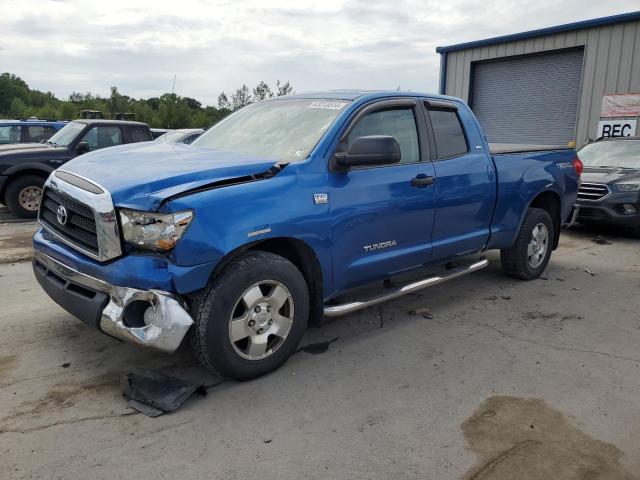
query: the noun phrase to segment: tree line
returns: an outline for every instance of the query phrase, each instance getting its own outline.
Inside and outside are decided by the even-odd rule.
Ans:
[[[282,95],[289,95],[294,93],[289,81],[283,82],[277,81],[274,90],[266,82],[261,81],[251,90],[244,84],[228,96],[224,91],[218,96],[218,106],[204,106],[196,99],[171,93],[145,99],[136,99],[120,93],[117,87],[111,87],[109,96],[105,97],[89,92],[73,92],[66,101],[59,99],[50,91],[44,92],[30,88],[24,80],[12,73],[1,73],[0,78],[0,118],[8,118],[12,119],[34,117],[45,119],[71,120],[77,118],[81,110],[97,110],[103,113],[104,118],[111,118],[114,113],[134,112],[136,120],[157,128],[207,128],[219,121],[230,113],[251,103]]]

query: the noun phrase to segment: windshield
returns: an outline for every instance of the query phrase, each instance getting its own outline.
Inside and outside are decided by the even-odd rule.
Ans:
[[[194,146],[260,156],[284,162],[295,162],[305,159],[338,115],[349,102],[342,100],[287,99],[267,101],[252,104],[236,112],[212,127],[193,142]]]
[[[600,167],[616,167],[640,169],[640,140],[622,140],[618,141],[604,141],[587,145],[579,151],[579,157],[585,166]]]
[[[70,122],[50,138],[47,142],[53,144],[57,146],[61,146],[65,147],[71,144],[80,132],[87,126],[83,123],[75,122]]]
[[[160,142],[176,142],[180,140],[185,134],[185,132],[179,131],[170,131],[156,138],[155,141]]]

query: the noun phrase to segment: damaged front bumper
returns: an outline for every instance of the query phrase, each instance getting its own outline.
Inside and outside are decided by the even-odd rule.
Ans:
[[[117,286],[77,271],[41,252],[36,250],[34,254],[33,265],[35,276],[42,287],[54,301],[83,321],[98,328],[108,335],[134,344],[172,353],[178,348],[193,322],[182,300],[172,293],[152,289],[148,290]]]

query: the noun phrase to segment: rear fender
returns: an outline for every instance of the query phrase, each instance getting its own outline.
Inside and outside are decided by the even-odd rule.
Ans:
[[[509,248],[514,244],[523,222],[526,212],[540,195],[549,193],[555,195],[560,203],[560,224],[564,215],[568,215],[572,202],[567,201],[569,194],[573,189],[568,184],[567,176],[564,169],[558,167],[558,155],[564,156],[564,152],[553,151],[544,153],[536,152],[525,154],[499,155],[493,158],[498,172],[498,196],[496,208],[491,228],[491,236],[486,249],[500,249]],[[553,246],[557,246],[558,230]]]

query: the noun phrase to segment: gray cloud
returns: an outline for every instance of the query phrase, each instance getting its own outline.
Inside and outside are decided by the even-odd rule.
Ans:
[[[585,0],[576,8],[576,1],[452,0],[446,2],[427,0],[361,0],[349,1],[327,0],[321,3],[274,0],[267,3],[256,0],[232,1],[185,0],[174,2],[111,0],[107,3],[88,0],[62,1],[23,0],[19,2],[3,2],[0,19],[0,69],[19,75],[32,86],[65,97],[73,91],[90,91],[106,96],[110,85],[117,85],[122,92],[135,97],[155,96],[170,90],[174,73],[177,77],[176,93],[193,97],[213,105],[221,90],[229,91],[244,83],[251,87],[259,81],[290,80],[297,91],[343,88],[383,89],[400,87],[411,90],[436,91],[438,79],[439,60],[435,47],[629,11],[637,7],[637,0],[610,2]]]

